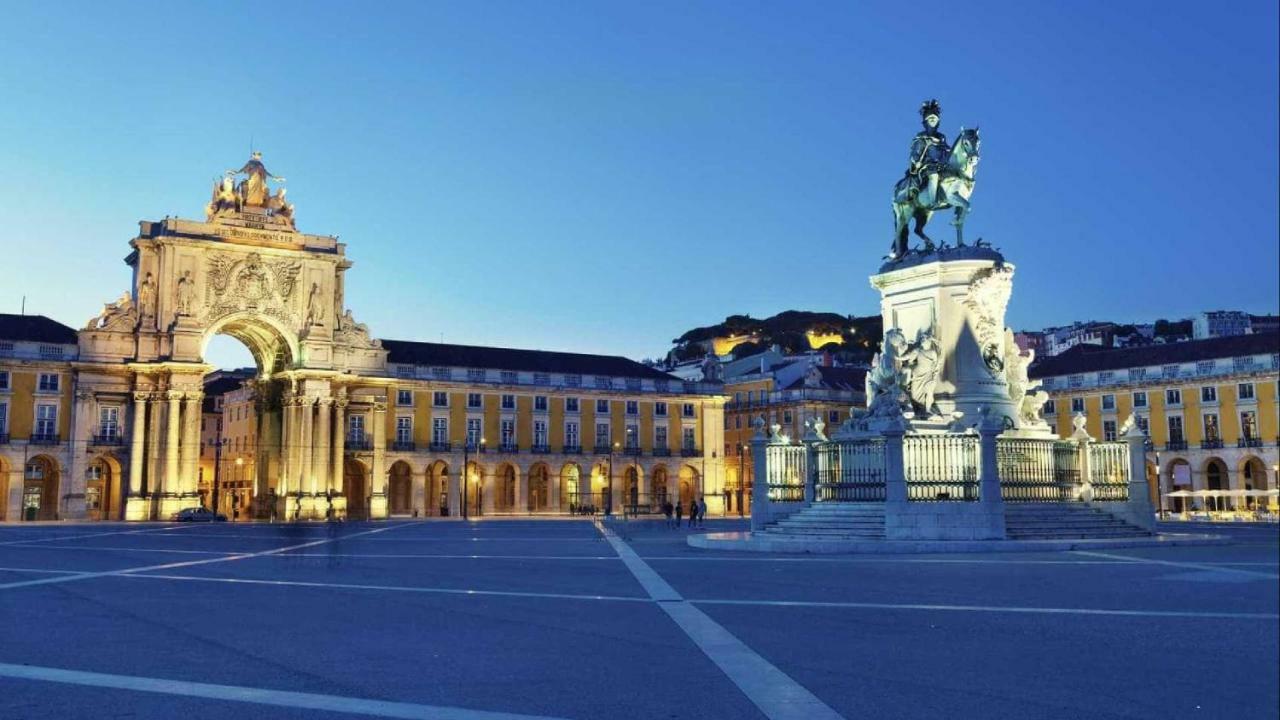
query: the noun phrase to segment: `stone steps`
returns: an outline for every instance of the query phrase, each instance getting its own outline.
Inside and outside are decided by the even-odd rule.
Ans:
[[[1012,539],[1071,539],[1144,537],[1151,534],[1139,528],[1131,525],[1101,510],[1081,504],[1068,503],[1058,504],[1031,504],[1005,503],[1006,536]]]
[[[854,503],[820,502],[787,517],[772,523],[763,530],[763,534],[771,536],[807,536],[828,539],[880,539],[884,537],[884,509],[882,503]]]

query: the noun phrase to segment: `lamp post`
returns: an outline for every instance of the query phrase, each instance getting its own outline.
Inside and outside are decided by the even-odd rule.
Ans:
[[[748,488],[750,487],[750,480],[748,462],[751,459],[750,446],[742,445],[741,463],[742,471],[739,478],[739,486],[737,492],[737,501],[739,516],[745,518],[744,498]]]
[[[631,491],[630,487],[626,488],[628,494],[627,502],[624,502],[624,520],[627,516],[627,505],[630,504],[630,509],[633,514],[638,511],[639,493],[639,476],[638,467],[639,445],[636,428],[628,426],[627,431],[628,440],[627,441],[628,450],[632,453],[632,468],[633,472],[632,479],[636,484],[636,495],[633,499],[630,495]]]
[[[613,481],[612,464],[614,451],[618,449],[620,445],[616,440],[610,446],[610,450],[608,458],[608,471],[606,489],[607,496],[605,502],[605,517],[611,516],[612,512],[612,487]]]
[[[233,493],[232,513],[233,519],[237,517],[238,513],[237,501],[238,497],[238,491],[243,480],[243,468],[245,463],[243,455],[235,458],[235,464],[237,468],[236,476],[234,481],[236,489]],[[213,510],[217,513],[217,506]]]
[[[1158,451],[1154,452],[1156,468],[1156,500],[1157,518],[1164,519],[1165,514],[1163,506],[1162,493],[1162,474],[1160,468],[1160,456]]]

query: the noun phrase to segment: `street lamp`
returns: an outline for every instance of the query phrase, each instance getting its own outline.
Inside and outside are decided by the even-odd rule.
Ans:
[[[610,446],[610,450],[608,458],[608,471],[606,491],[607,495],[605,502],[605,516],[611,516],[612,512],[612,487],[613,479],[612,464],[614,452],[620,447],[620,443],[615,441]]]
[[[630,509],[633,514],[638,511],[639,495],[639,482],[638,459],[640,450],[638,437],[636,437],[637,431],[636,427],[628,426],[627,430],[628,442],[627,440],[628,449],[632,454],[632,466],[633,472],[632,479],[636,484],[635,493],[637,494],[632,498],[630,487],[626,488],[628,494],[627,501],[624,505],[624,520],[627,516],[627,505],[630,504]]]
[[[238,491],[243,480],[243,469],[245,462],[243,456],[235,458],[235,464],[237,468],[236,478],[232,481],[235,483],[236,491],[233,491],[232,515],[234,519],[238,517],[238,508],[237,504],[238,498]],[[217,512],[216,506],[213,511]]]
[[[737,499],[738,509],[740,517],[745,517],[744,498],[750,483],[748,460],[750,460],[750,446],[744,444],[742,447],[742,458],[741,467],[742,471],[739,478],[739,486],[737,494]]]

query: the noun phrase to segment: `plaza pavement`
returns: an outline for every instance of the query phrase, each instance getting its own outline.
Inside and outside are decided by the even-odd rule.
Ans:
[[[873,556],[765,556],[695,550],[659,521],[595,522],[576,520],[398,521],[337,525],[0,525],[0,718],[313,718],[384,717],[490,720],[516,716],[543,718],[1276,718],[1278,704],[1278,538],[1276,526],[1215,526],[1233,545],[1022,554]],[[707,530],[742,529],[741,521],[711,521]]]

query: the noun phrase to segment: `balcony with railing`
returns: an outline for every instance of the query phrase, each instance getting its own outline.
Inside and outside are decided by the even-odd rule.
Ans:
[[[0,445],[7,444],[10,442],[10,435],[6,432],[0,432]]]
[[[582,453],[582,447],[579,443],[574,445],[567,445],[563,446],[562,451],[563,454],[572,454],[577,455]]]
[[[353,452],[368,451],[372,450],[372,444],[369,436],[359,432],[359,434],[349,434],[346,439],[344,447],[346,451]]]
[[[596,444],[593,449],[594,454],[603,455],[611,453],[612,449],[610,445],[606,444]]]
[[[826,388],[799,388],[771,392],[758,399],[729,401],[725,406],[725,410],[741,410],[755,408],[760,408],[811,401],[822,401],[848,403],[855,401],[860,393],[852,390],[842,390]]]
[[[429,450],[432,452],[451,452],[451,443],[447,441],[434,441],[429,444]],[[470,449],[474,451],[474,447]]]
[[[1259,448],[1262,446],[1262,442],[1261,438],[1253,437],[1243,437],[1238,440],[1237,445],[1238,448]]]
[[[551,451],[551,447],[547,444],[536,444],[530,447],[530,452],[533,454],[549,454]]]
[[[498,446],[498,452],[509,454],[518,454],[519,450],[519,446],[513,442],[509,442],[507,443],[500,443]]]
[[[33,445],[49,446],[60,444],[61,440],[60,435],[55,433],[34,433],[29,437],[28,444]]]
[[[658,446],[653,448],[652,453],[653,457],[671,457],[671,451],[669,447],[663,446]]]
[[[642,449],[638,446],[628,446],[623,449],[623,455],[633,457],[637,457],[642,455]]]
[[[122,446],[124,443],[124,439],[118,427],[107,426],[98,428],[91,436],[90,441],[90,445],[95,446]]]
[[[1223,448],[1223,441],[1219,438],[1209,438],[1202,441],[1200,445],[1201,449],[1219,449]]]
[[[1188,449],[1188,444],[1185,440],[1179,439],[1175,440],[1171,439],[1166,442],[1165,447],[1165,451],[1184,451]]]
[[[696,446],[684,446],[681,450],[681,457],[697,457],[702,454]]]
[[[390,444],[391,450],[401,452],[413,452],[416,448],[416,443],[411,440],[395,440]]]

